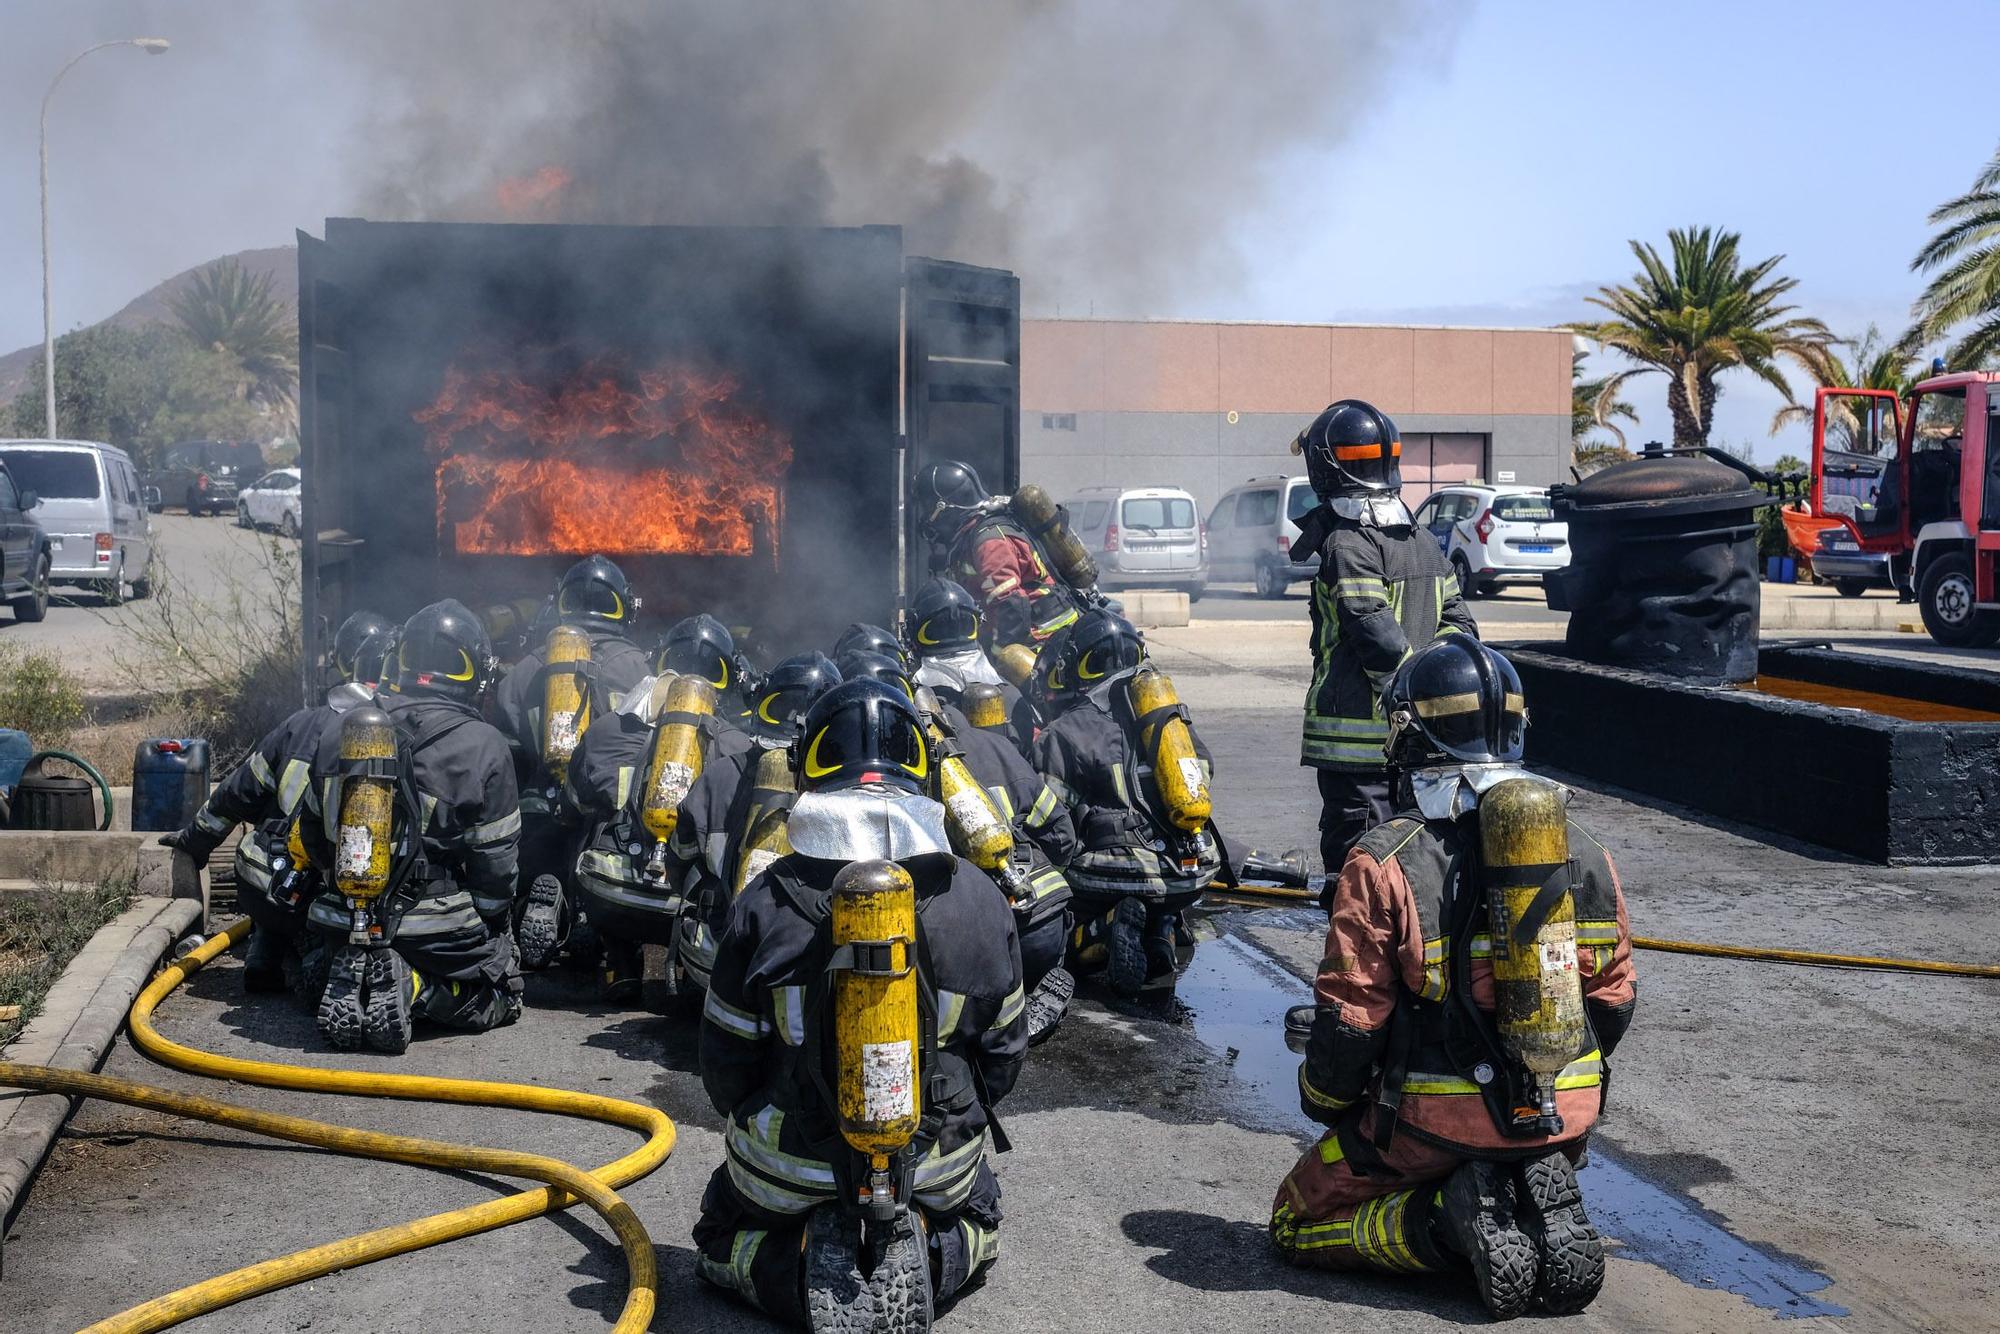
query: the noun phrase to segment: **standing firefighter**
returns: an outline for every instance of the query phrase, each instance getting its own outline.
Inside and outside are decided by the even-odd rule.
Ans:
[[[1311,605],[1315,664],[1304,718],[1302,763],[1318,770],[1322,862],[1331,882],[1357,838],[1390,815],[1390,788],[1382,754],[1388,726],[1379,701],[1383,688],[1404,659],[1439,635],[1477,630],[1435,539],[1417,528],[1400,497],[1400,437],[1391,419],[1366,402],[1348,398],[1330,406],[1294,440],[1293,451],[1304,455],[1313,489],[1322,503],[1298,521],[1302,534],[1290,549],[1294,561],[1320,556]]]
[[[1609,854],[1566,815],[1564,791],[1519,769],[1527,714],[1518,678],[1507,661],[1468,636],[1452,636],[1423,649],[1398,672],[1386,696],[1390,716],[1389,757],[1400,814],[1362,837],[1340,871],[1299,1086],[1304,1113],[1332,1129],[1294,1167],[1277,1192],[1270,1232],[1280,1252],[1297,1264],[1410,1273],[1469,1269],[1492,1315],[1509,1319],[1535,1304],[1552,1313],[1578,1312],[1593,1300],[1605,1275],[1602,1242],[1584,1211],[1574,1166],[1602,1109],[1608,1058],[1631,1021],[1636,992],[1625,906]]]
[[[977,597],[992,644],[1036,647],[1059,628],[1077,619],[1077,589],[1067,585],[1055,571],[1036,536],[1007,502],[989,495],[974,469],[961,462],[944,462],[925,469],[916,479],[911,499],[924,532],[933,545],[933,568],[948,575]],[[1077,570],[1078,577],[1094,584],[1095,568]]]
[[[538,650],[521,658],[501,680],[494,703],[516,758],[524,824],[522,844],[523,896],[516,910],[523,964],[532,970],[550,965],[581,919],[563,881],[572,871],[580,832],[559,798],[569,761],[591,719],[606,715],[651,671],[648,656],[629,639],[639,604],[619,566],[600,554],[573,564],[559,583],[552,606],[557,623]]]
[[[818,1329],[920,1329],[996,1257],[1001,1193],[984,1155],[987,1133],[1005,1147],[991,1110],[1015,1083],[1026,1047],[1023,989],[1012,915],[985,875],[950,852],[942,806],[924,794],[934,757],[910,699],[875,680],[844,682],[813,705],[796,749],[801,795],[791,817],[792,850],[746,887],[729,912],[699,1035],[701,1074],[711,1102],[726,1119],[726,1161],[710,1181],[695,1230],[698,1274],[780,1319]]]
[[[319,1007],[322,1032],[336,1045],[402,1050],[415,1018],[474,1032],[510,1023],[520,1014],[522,986],[509,927],[516,882],[521,819],[513,764],[502,735],[480,717],[480,702],[494,671],[491,645],[478,618],[453,599],[416,612],[402,629],[396,690],[326,730],[305,800],[316,863],[331,868],[335,886],[312,903],[310,922],[336,941],[366,948],[366,968],[345,987],[337,968]],[[379,785],[386,791],[377,810],[356,817],[354,790]],[[364,914],[355,911],[353,878],[373,875]],[[378,737],[356,738],[353,724],[362,713]],[[372,940],[354,938],[363,925],[372,928]],[[380,741],[362,750],[356,740]]]
[[[1171,991],[1176,983],[1182,912],[1196,901],[1222,864],[1209,822],[1211,761],[1165,676],[1146,665],[1140,636],[1128,622],[1108,611],[1092,610],[1068,633],[1061,661],[1049,670],[1053,687],[1066,701],[1036,739],[1037,768],[1070,815],[1080,846],[1066,873],[1074,894],[1073,957],[1083,969],[1103,968],[1113,989],[1128,998],[1144,991]]]
[[[161,842],[187,853],[199,869],[237,823],[257,825],[239,841],[235,862],[238,906],[253,922],[242,975],[246,992],[274,992],[286,989],[288,971],[306,1000],[317,1002],[316,971],[300,956],[315,942],[302,930],[304,914],[319,886],[317,873],[299,863],[293,826],[322,736],[343,713],[373,701],[377,684],[392,670],[398,627],[375,613],[361,610],[344,619],[333,638],[330,664],[334,681],[321,704],[298,710],[260,740],[247,759],[214,790],[189,826],[161,837]]]

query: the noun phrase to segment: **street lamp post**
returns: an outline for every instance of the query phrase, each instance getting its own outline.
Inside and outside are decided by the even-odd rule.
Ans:
[[[52,81],[42,103],[40,129],[40,184],[44,347],[45,437],[57,439],[53,319],[52,315],[47,127],[50,101],[62,79],[77,63],[94,52],[117,46],[135,46],[152,55],[164,53],[171,45],[166,38],[144,37],[105,42],[86,49],[65,64]]]

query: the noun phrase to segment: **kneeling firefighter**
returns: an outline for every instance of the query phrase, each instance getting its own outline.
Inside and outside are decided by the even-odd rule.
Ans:
[[[566,882],[573,869],[582,831],[574,811],[565,806],[561,793],[573,753],[592,719],[608,714],[651,672],[649,658],[629,638],[640,606],[619,566],[600,554],[575,563],[562,577],[554,597],[555,624],[538,650],[521,658],[501,679],[495,697],[496,714],[513,748],[522,798],[522,888],[515,914],[523,965],[534,970],[553,964],[566,942],[581,961],[595,962],[596,946]]]
[[[199,870],[238,823],[256,825],[239,841],[235,859],[237,905],[253,922],[242,976],[246,992],[282,992],[289,985],[308,1003],[317,1003],[325,953],[314,934],[303,930],[304,914],[323,881],[308,862],[294,825],[324,732],[343,714],[374,699],[377,685],[391,668],[399,628],[374,612],[358,610],[344,620],[334,635],[330,657],[331,681],[323,703],[296,711],[260,740],[247,758],[210,795],[190,825],[159,840],[188,854]]]
[[[1026,715],[1020,689],[1004,677],[980,643],[981,615],[978,602],[960,585],[948,578],[934,578],[921,587],[910,602],[906,629],[915,661],[913,683],[931,688],[941,700],[965,714],[974,702],[985,716],[975,725],[1003,731],[1025,753],[1032,740],[1032,725],[1025,735],[1017,726]]]
[[[1037,768],[1070,814],[1081,847],[1067,869],[1075,896],[1072,959],[1081,968],[1104,971],[1113,989],[1126,997],[1174,988],[1183,950],[1193,944],[1180,919],[1222,867],[1221,850],[1210,823],[1212,764],[1169,679],[1145,662],[1141,637],[1129,623],[1107,610],[1092,610],[1070,631],[1061,663],[1050,669],[1053,692],[1066,701],[1036,741]]]
[[[1095,599],[1096,567],[1069,529],[1060,509],[1040,487],[1021,486],[1014,497],[992,497],[970,465],[950,460],[923,469],[913,483],[912,504],[933,550],[932,571],[947,574],[978,598],[989,641],[995,646],[1037,646],[1059,628],[1077,619],[1079,603]]]
[[[1623,893],[1608,853],[1566,815],[1565,791],[1519,768],[1527,716],[1518,678],[1506,660],[1466,635],[1428,645],[1398,671],[1385,697],[1398,815],[1362,837],[1340,870],[1299,1085],[1304,1113],[1332,1129],[1294,1167],[1277,1192],[1270,1232],[1279,1250],[1295,1263],[1399,1273],[1470,1269],[1487,1309],[1504,1320],[1535,1304],[1554,1314],[1582,1310],[1596,1295],[1604,1276],[1603,1244],[1585,1213],[1574,1167],[1603,1105],[1607,1059],[1630,1024],[1636,997]]]
[[[522,985],[510,929],[521,818],[513,765],[504,737],[480,716],[480,700],[494,670],[490,644],[479,620],[460,603],[448,599],[420,610],[402,627],[396,692],[347,713],[323,735],[304,801],[306,841],[314,864],[328,868],[333,885],[310,905],[310,924],[330,938],[335,950],[317,1015],[321,1033],[334,1047],[403,1051],[416,1018],[475,1032],[510,1023],[520,1014]]]
[[[920,1329],[996,1257],[1001,1192],[984,1156],[987,1135],[1007,1147],[991,1110],[1015,1084],[1026,1046],[1020,966],[1012,915],[983,873],[950,852],[942,806],[924,794],[935,758],[910,699],[874,680],[836,686],[812,707],[795,750],[802,793],[791,815],[792,850],[757,877],[735,901],[723,932],[700,1030],[700,1071],[711,1102],[726,1117],[726,1161],[709,1182],[695,1234],[698,1274],[778,1318],[819,1330]]]
[[[755,703],[743,719],[749,746],[716,747],[683,801],[666,849],[667,875],[681,881],[688,909],[680,913],[675,962],[685,989],[692,994],[706,988],[718,937],[733,900],[757,873],[788,849],[786,824],[797,793],[788,751],[812,703],[841,680],[835,665],[821,653],[806,653],[780,661],[763,680]]]
[[[711,759],[743,753],[755,744],[739,723],[749,673],[726,627],[706,613],[677,622],[653,657],[654,672],[627,695],[615,711],[593,719],[570,759],[564,799],[583,816],[587,830],[572,880],[602,947],[600,982],[605,999],[624,1002],[642,993],[642,952],[647,945],[663,949],[661,1003],[682,992],[673,959],[684,898],[685,871],[671,862],[667,848],[679,820],[681,806]]]

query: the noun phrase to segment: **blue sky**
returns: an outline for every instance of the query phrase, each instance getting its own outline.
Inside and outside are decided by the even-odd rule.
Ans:
[[[1440,0],[1433,30],[1407,46],[1363,111],[1271,164],[1272,188],[1246,199],[1232,226],[1244,281],[1225,290],[1187,290],[1142,313],[1159,316],[1546,325],[1587,316],[1584,295],[1633,271],[1626,238],[1662,239],[1668,226],[1708,223],[1739,229],[1748,256],[1785,252],[1800,304],[1844,334],[1901,329],[1919,282],[1907,269],[1933,204],[1964,189],[2000,141],[2000,119],[1967,110],[1983,97],[1983,57],[1955,57],[1959,42],[1983,52],[1993,5],[1934,2],[1913,13],[1859,0],[1645,4],[1468,0],[1456,21]],[[176,50],[156,60],[126,50],[97,54],[70,76],[56,105],[57,326],[67,329],[106,316],[160,278],[229,250],[289,243],[293,229],[354,208],[358,127],[367,97],[289,4],[248,11],[211,0],[19,0],[0,48],[0,177],[17,187],[0,191],[0,350],[36,341],[40,331],[34,120],[42,86],[61,59],[92,40],[159,29],[176,36]],[[1716,436],[1769,457],[1803,441],[1766,437],[1776,394],[1744,377],[1726,378]],[[1658,379],[1635,381],[1632,397],[1645,417],[1634,439],[1668,433]],[[1327,51],[1328,79],[1341,77],[1343,51]]]

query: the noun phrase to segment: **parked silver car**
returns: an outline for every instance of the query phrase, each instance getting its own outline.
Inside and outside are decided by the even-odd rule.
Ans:
[[[88,587],[110,603],[150,594],[154,533],[141,494],[136,469],[124,449],[88,440],[0,440],[0,455],[21,491],[34,493],[39,503],[33,515],[48,536],[51,561],[50,582]]]
[[[1319,504],[1307,477],[1270,476],[1252,479],[1226,493],[1212,510],[1207,523],[1212,577],[1218,580],[1252,582],[1262,598],[1282,598],[1290,584],[1315,577],[1320,566],[1316,552],[1302,561],[1292,561],[1289,548],[1300,535],[1297,521]]]
[[[1166,588],[1186,591],[1191,601],[1200,599],[1208,580],[1206,541],[1190,492],[1175,487],[1128,488],[1106,487],[1087,489],[1065,502],[1074,533],[1095,556],[1100,568],[1100,586],[1108,590],[1124,588]]]

